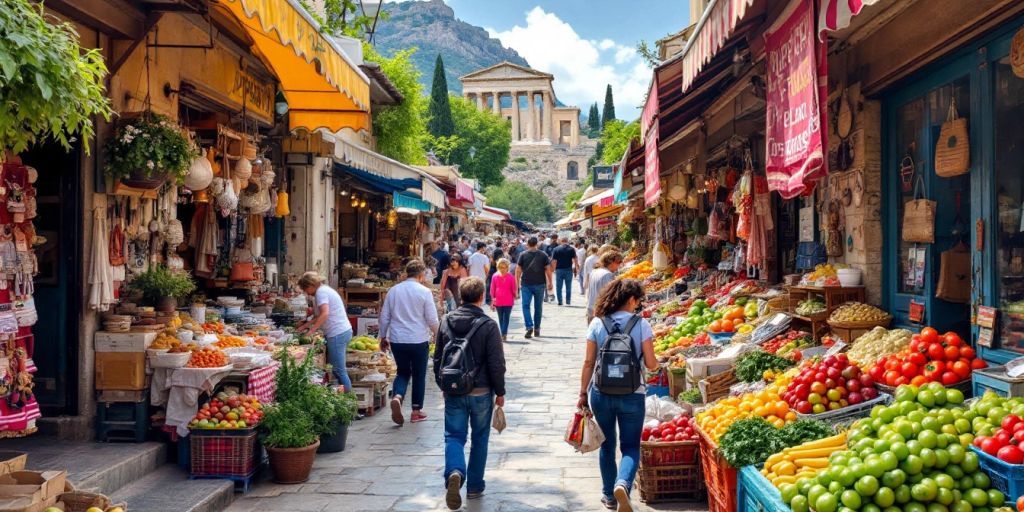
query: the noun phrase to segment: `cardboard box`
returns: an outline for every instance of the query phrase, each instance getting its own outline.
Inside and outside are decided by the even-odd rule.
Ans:
[[[21,470],[0,476],[0,512],[38,512],[56,503],[58,495],[64,492],[66,480],[66,471],[27,471]]]
[[[157,336],[157,332],[112,332],[98,331],[94,337],[94,348],[96,352],[144,352],[153,343]]]
[[[10,451],[0,451],[0,475],[23,470],[26,466],[28,454],[24,452]]]
[[[146,375],[146,352],[95,352],[95,389],[99,391],[106,390],[141,390],[147,388]]]

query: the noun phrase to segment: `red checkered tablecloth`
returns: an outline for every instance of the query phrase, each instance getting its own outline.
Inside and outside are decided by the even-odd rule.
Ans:
[[[256,369],[250,372],[248,383],[248,394],[254,396],[262,403],[266,404],[274,401],[276,390],[276,373],[280,365],[279,363],[275,362],[265,367]]]

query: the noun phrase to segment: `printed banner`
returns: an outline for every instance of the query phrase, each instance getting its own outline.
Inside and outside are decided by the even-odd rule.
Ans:
[[[655,120],[645,136],[645,165],[644,169],[645,181],[644,197],[645,207],[649,207],[657,203],[660,197],[660,166],[658,144],[659,123]]]
[[[827,47],[816,40],[812,0],[793,0],[785,15],[780,17],[781,22],[765,35],[767,60],[766,172],[770,190],[777,190],[784,199],[790,199],[813,190],[814,182],[825,173],[824,159],[825,135],[823,129],[826,112],[823,102],[827,95],[827,61],[824,57]]]

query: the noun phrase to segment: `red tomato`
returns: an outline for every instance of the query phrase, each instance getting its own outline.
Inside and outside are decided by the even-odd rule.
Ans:
[[[1002,420],[1001,424],[1001,428],[1009,432],[1015,432],[1015,427],[1023,421],[1019,416],[1012,414],[1007,414]]]
[[[922,353],[914,351],[910,353],[907,357],[908,361],[918,366],[922,366],[927,363],[927,357]]]
[[[926,378],[922,375],[917,375],[911,379],[910,384],[917,386],[920,386],[928,382]]]
[[[961,359],[955,362],[950,365],[951,369],[961,380],[969,377],[971,373],[970,365],[965,359]]]
[[[923,343],[928,344],[935,343],[938,339],[938,334],[937,330],[931,327],[926,327],[921,330],[920,334],[920,338]]]
[[[896,380],[903,376],[897,371],[895,370],[890,370],[885,373],[884,377],[884,381],[887,385],[892,386],[896,386]]]
[[[894,358],[887,360],[884,366],[886,370],[892,371],[900,369],[900,361]]]
[[[986,438],[981,441],[979,448],[984,452],[994,456],[996,456],[1001,446],[997,440],[993,438]]]
[[[1016,503],[1016,507],[1018,512],[1024,512],[1024,496],[1022,496],[1017,498]]]
[[[955,332],[949,331],[943,335],[944,340],[946,345],[950,346],[959,347],[963,345],[963,341],[961,337]]]
[[[651,437],[651,431],[646,429],[645,428],[642,432],[641,440],[644,441],[648,441]]]
[[[934,361],[941,361],[945,360],[945,352],[943,347],[938,343],[930,343],[927,347],[927,354],[929,358]]]
[[[987,363],[984,360],[980,359],[973,359],[971,362],[971,366],[972,370],[983,369],[987,367]]]
[[[944,371],[941,376],[941,380],[942,384],[948,386],[956,383],[962,380],[958,375],[951,371]]]
[[[972,359],[976,357],[976,353],[974,349],[969,346],[965,345],[959,348],[960,356],[968,360]]]
[[[954,346],[948,346],[944,348],[945,360],[950,361],[956,361],[959,357],[959,351],[958,347]]]
[[[884,366],[876,364],[876,365],[872,366],[868,373],[869,376],[875,381],[882,381],[884,376],[885,370]]]
[[[920,374],[920,370],[918,366],[912,362],[905,362],[901,365],[900,370],[901,374],[908,379],[912,379],[914,377]]]
[[[898,387],[910,383],[910,379],[907,377],[902,375],[896,379],[894,383],[894,386]]]
[[[925,365],[923,375],[930,381],[936,381],[940,380],[942,374],[945,370],[945,366],[944,362],[940,360],[931,361]]]

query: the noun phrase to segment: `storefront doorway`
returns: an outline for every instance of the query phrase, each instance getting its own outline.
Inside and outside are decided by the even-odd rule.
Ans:
[[[46,239],[36,250],[39,272],[35,279],[34,299],[40,320],[32,327],[35,341],[33,359],[38,370],[34,375],[36,384],[34,392],[44,416],[77,415],[78,357],[78,330],[82,297],[82,191],[79,143],[69,153],[56,143],[50,142],[27,151],[21,155],[24,164],[38,169],[38,178],[35,184],[38,216],[34,220],[37,235]]]

